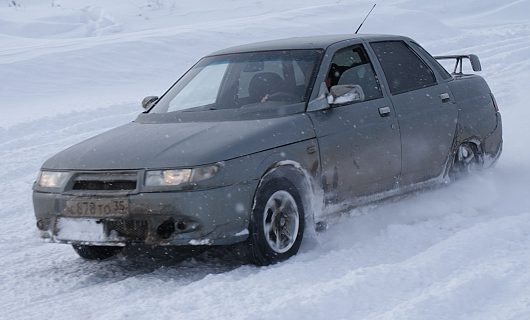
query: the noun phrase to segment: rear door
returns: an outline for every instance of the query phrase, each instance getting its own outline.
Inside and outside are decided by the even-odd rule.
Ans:
[[[323,186],[328,203],[347,201],[357,197],[393,189],[398,179],[401,167],[401,147],[397,120],[388,96],[384,95],[377,76],[363,44],[352,44],[333,47],[329,49],[318,79],[319,83],[325,82],[329,90],[334,85],[354,84],[361,86],[366,96],[364,101],[342,105],[335,105],[331,109],[309,112],[318,138],[321,157]]]
[[[429,65],[411,48],[407,42],[399,40],[371,42],[370,45],[383,71],[400,127],[402,147],[402,165],[400,185],[408,185],[425,181],[442,176],[451,150],[455,134],[458,114],[457,108],[447,84],[439,74],[435,74]]]

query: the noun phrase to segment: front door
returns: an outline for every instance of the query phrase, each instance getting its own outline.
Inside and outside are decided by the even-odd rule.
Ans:
[[[322,182],[327,203],[335,203],[352,200],[367,195],[393,189],[399,176],[401,168],[401,147],[398,123],[391,102],[383,93],[372,64],[362,44],[358,44],[337,50],[331,60],[325,82],[329,89],[335,85],[353,84],[361,86],[365,95],[364,101],[342,105],[335,105],[330,109],[308,113],[312,120],[317,136],[320,150],[322,169]]]

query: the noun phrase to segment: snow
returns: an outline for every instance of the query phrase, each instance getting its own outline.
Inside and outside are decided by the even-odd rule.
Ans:
[[[0,1],[0,62],[2,109],[0,124],[0,218],[0,319],[55,319],[90,318],[131,319],[416,319],[530,319],[530,198],[528,193],[530,178],[530,109],[527,104],[530,80],[530,0],[507,1],[489,0],[455,1],[388,0],[379,3],[362,32],[405,34],[422,43],[432,54],[474,53],[480,56],[485,77],[495,93],[504,121],[504,153],[495,167],[452,184],[357,209],[343,215],[324,231],[305,238],[299,255],[286,262],[268,267],[243,266],[221,254],[209,253],[183,260],[131,258],[97,262],[82,261],[68,245],[46,244],[38,238],[31,203],[31,186],[43,161],[58,150],[133,119],[141,110],[140,101],[145,95],[160,94],[203,54],[228,46],[282,37],[351,32],[371,6],[369,1],[304,0],[232,1],[120,0],[16,0],[20,7],[8,7],[9,1]]]
[[[244,236],[249,234],[249,232],[247,228],[244,229],[239,232],[234,235],[236,236]]]
[[[96,221],[92,219],[73,219],[63,218],[58,220],[57,224],[58,232],[57,238],[61,240],[69,241],[74,240],[86,239],[89,241],[105,241],[107,237],[103,229],[103,225],[96,223]]]
[[[57,220],[57,227],[58,231],[56,237],[55,235],[56,240],[68,242],[71,241],[84,241],[88,242],[93,241],[97,242],[116,241],[124,240],[113,230],[110,235],[107,235],[103,227],[103,224],[95,219],[64,218],[63,218]]]
[[[208,245],[212,244],[210,239],[207,239],[197,240],[194,239],[189,241],[189,244],[193,246]]]

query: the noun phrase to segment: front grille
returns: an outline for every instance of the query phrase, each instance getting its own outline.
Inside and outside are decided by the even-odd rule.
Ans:
[[[102,172],[100,173],[87,173],[79,174],[74,177],[71,189],[78,191],[86,190],[91,191],[129,191],[137,189],[137,172],[132,173],[130,172],[125,173],[117,172]]]
[[[136,189],[136,181],[119,180],[113,181],[88,181],[83,180],[79,181],[75,181],[72,190],[98,190],[107,191],[128,190],[132,190]]]
[[[121,236],[129,238],[132,240],[144,240],[147,236],[148,229],[148,225],[147,221],[143,220],[113,220],[111,221],[106,221],[106,226],[109,231],[113,230],[117,232]]]

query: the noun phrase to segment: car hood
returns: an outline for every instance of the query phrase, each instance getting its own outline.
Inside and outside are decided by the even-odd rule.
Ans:
[[[291,116],[267,119],[236,121],[167,123],[143,123],[133,122],[111,130],[75,145],[55,155],[44,163],[43,169],[62,170],[113,170],[155,168],[187,167],[213,163],[234,158],[281,146],[315,137],[309,118],[304,114],[296,114]]]

